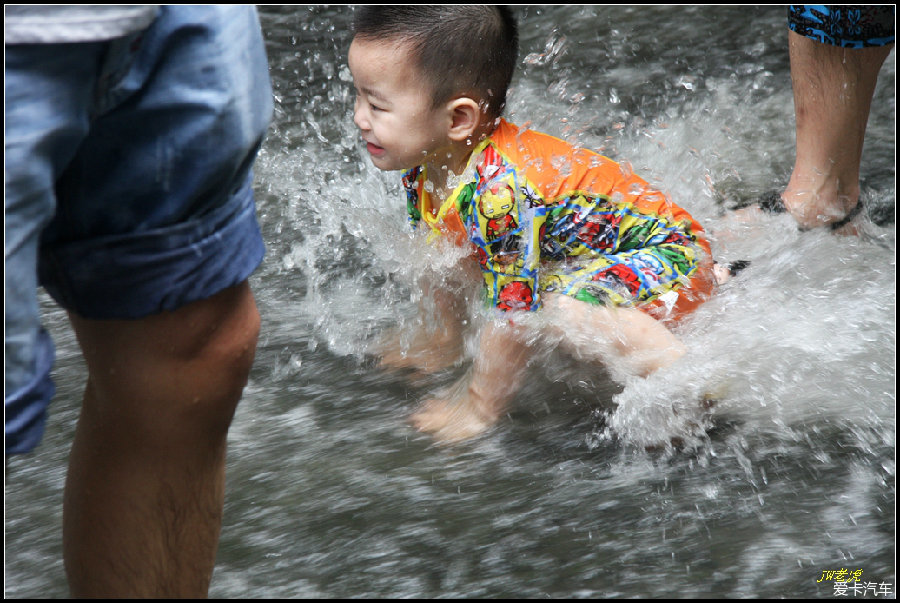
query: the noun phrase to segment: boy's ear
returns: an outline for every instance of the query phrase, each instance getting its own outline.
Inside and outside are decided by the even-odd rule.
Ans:
[[[478,103],[473,99],[467,96],[463,96],[452,100],[448,105],[451,123],[448,134],[451,140],[458,141],[463,141],[474,135],[478,128],[481,117],[481,112]]]

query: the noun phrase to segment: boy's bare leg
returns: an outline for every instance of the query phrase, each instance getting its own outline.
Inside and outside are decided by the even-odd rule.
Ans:
[[[645,376],[673,363],[687,352],[682,342],[660,322],[638,309],[597,306],[560,294],[547,294],[544,299],[545,310],[552,318],[552,330],[575,355],[586,360],[601,362],[612,370],[613,374]]]
[[[857,49],[846,49],[814,41],[794,32],[789,32],[789,42],[796,125],[796,158],[791,178],[782,196],[786,207],[801,227],[812,228],[840,220],[857,205],[860,193],[859,184],[860,164],[867,122],[879,71],[894,45]]]
[[[444,441],[458,441],[476,436],[488,429],[499,419],[519,388],[530,354],[530,348],[525,342],[523,334],[514,326],[492,323],[483,328],[479,345],[479,353],[470,371],[444,393],[427,401],[420,410],[412,415],[411,420],[418,429],[431,433],[438,439]]]
[[[601,362],[618,375],[646,376],[673,363],[687,352],[685,345],[660,322],[637,309],[596,306],[563,295],[545,294],[543,310],[551,319],[548,331],[579,357],[592,362]],[[431,432],[437,439],[445,441],[463,440],[477,435],[491,427],[500,417],[518,389],[532,351],[523,332],[514,326],[490,324],[482,333],[479,354],[470,372],[442,395],[429,400],[410,419],[422,431]]]
[[[217,547],[223,507],[226,434],[254,358],[260,319],[250,287],[246,283],[177,310],[139,320],[96,321],[70,317],[87,362],[89,377],[70,459],[64,502],[64,553],[71,594],[76,597],[207,597]]]

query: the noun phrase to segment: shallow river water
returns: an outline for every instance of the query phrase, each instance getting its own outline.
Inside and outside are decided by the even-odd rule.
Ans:
[[[626,162],[705,224],[719,259],[749,259],[752,265],[678,329],[690,353],[672,369],[621,385],[562,356],[547,355],[531,375],[515,405],[494,430],[469,443],[438,447],[405,420],[418,402],[466,368],[415,381],[379,370],[366,351],[380,331],[398,324],[414,328],[415,279],[424,264],[442,259],[407,232],[398,175],[373,169],[352,122],[353,95],[345,60],[350,7],[261,6],[276,98],[276,117],[256,169],[259,213],[269,253],[252,280],[264,321],[257,360],[230,434],[225,520],[210,596],[220,598],[488,597],[555,598],[635,597],[804,598],[836,595],[823,570],[862,570],[861,581],[875,586],[857,597],[895,596],[895,53],[883,67],[868,128],[862,174],[869,215],[860,238],[840,238],[825,232],[799,232],[787,217],[740,221],[728,209],[785,184],[793,162],[793,119],[785,7],[596,6],[518,7],[522,49],[507,113],[509,120],[571,140]],[[44,442],[34,454],[10,460],[5,489],[5,595],[11,598],[67,597],[61,554],[61,503],[67,456],[86,373],[65,315],[44,299],[45,316],[58,344],[56,399]],[[709,390],[718,398],[705,433],[690,435],[684,413],[673,415]],[[647,451],[644,444],[674,435],[686,436],[684,449]]]

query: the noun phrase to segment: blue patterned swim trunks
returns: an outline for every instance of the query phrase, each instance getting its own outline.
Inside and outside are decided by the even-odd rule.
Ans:
[[[819,42],[846,48],[861,48],[886,45],[894,43],[895,31],[895,5],[790,5],[788,22],[791,30],[799,34]]]

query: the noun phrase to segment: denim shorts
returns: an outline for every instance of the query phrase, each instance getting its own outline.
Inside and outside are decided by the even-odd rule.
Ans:
[[[106,42],[10,45],[5,48],[5,276],[6,280],[5,401],[7,454],[32,450],[40,440],[53,386],[49,374],[54,354],[52,341],[40,325],[37,291],[40,284],[65,309],[87,319],[134,319],[182,307],[245,281],[262,261],[264,246],[256,218],[251,168],[272,116],[272,96],[264,45],[256,12],[252,6],[170,6],[162,7],[156,20],[144,31]]]
[[[882,46],[894,43],[895,35],[895,7],[891,5],[790,5],[789,10],[789,27],[794,32],[819,42],[846,48],[860,48]]]

